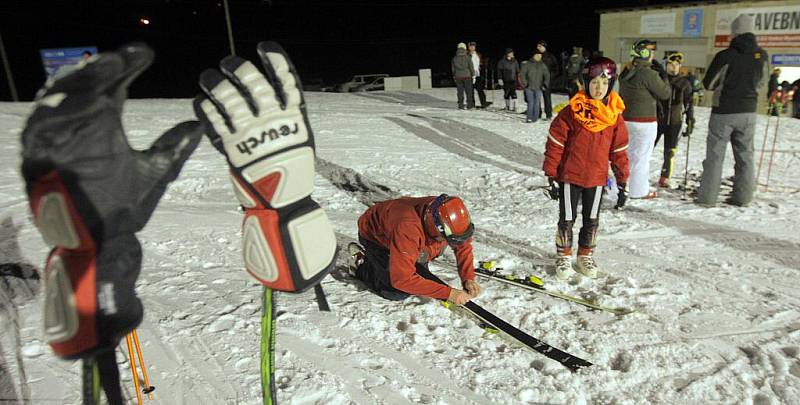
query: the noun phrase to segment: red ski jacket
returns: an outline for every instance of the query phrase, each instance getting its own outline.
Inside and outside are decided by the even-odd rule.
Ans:
[[[389,250],[389,268],[390,280],[393,287],[408,294],[426,296],[439,299],[448,299],[451,290],[449,287],[424,278],[416,273],[415,264],[418,261],[430,262],[440,255],[448,244],[444,241],[436,241],[427,236],[424,230],[422,219],[424,211],[436,198],[435,196],[417,198],[407,197],[380,202],[368,209],[358,220],[359,235]],[[462,282],[475,279],[473,250],[470,239],[462,244],[452,246],[457,260],[459,274]]]
[[[594,119],[578,106],[577,100],[582,93],[575,96],[568,106],[561,110],[550,126],[549,134],[546,146],[543,168],[546,176],[553,177],[558,181],[584,187],[594,187],[607,185],[609,161],[618,184],[627,183],[629,172],[629,165],[627,153],[628,143],[628,132],[619,106],[614,103],[619,96],[612,92],[610,99],[611,111],[603,111],[605,122],[598,125],[599,119]],[[584,117],[580,120],[576,117],[575,107],[584,113]],[[601,129],[595,132],[588,130],[587,126]],[[616,115],[616,120],[610,125],[612,115]]]

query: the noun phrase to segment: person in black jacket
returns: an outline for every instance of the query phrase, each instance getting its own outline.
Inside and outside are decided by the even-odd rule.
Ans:
[[[771,102],[772,95],[776,92],[779,86],[779,81],[778,81],[781,71],[779,68],[774,68],[772,73],[770,76],[768,84],[767,98],[768,102]],[[772,104],[768,104],[768,115],[778,116],[777,110]]]
[[[766,76],[768,65],[768,54],[758,46],[755,36],[752,32],[754,28],[754,20],[751,15],[741,14],[731,24],[731,42],[728,48],[716,54],[709,67],[703,82],[706,89],[714,91],[712,113],[710,119],[701,184],[695,202],[703,206],[715,206],[721,182],[722,166],[728,143],[731,143],[735,161],[735,171],[732,194],[727,202],[734,205],[745,206],[751,202],[755,190],[754,137],[757,114],[758,88]]]
[[[504,91],[505,109],[507,110],[516,112],[516,100],[517,98],[516,87],[520,69],[519,63],[515,58],[513,49],[507,48],[505,52],[505,57],[498,61],[497,68]]]
[[[664,113],[658,120],[658,131],[656,139],[656,145],[663,134],[664,140],[664,157],[659,184],[660,188],[670,188],[669,180],[672,174],[674,159],[676,153],[679,136],[683,123],[683,116],[686,116],[686,129],[683,136],[689,136],[693,130],[694,125],[693,104],[693,87],[687,76],[679,75],[684,56],[681,52],[673,52],[666,57],[666,69],[671,89],[671,94],[669,100],[659,100]]]
[[[542,62],[548,67],[552,84],[554,82],[559,73],[559,63],[555,56],[547,50],[547,41],[541,40],[537,43],[537,48],[542,55]],[[550,85],[543,89],[544,108],[545,117],[546,121],[552,118],[552,102],[551,97],[552,85]]]

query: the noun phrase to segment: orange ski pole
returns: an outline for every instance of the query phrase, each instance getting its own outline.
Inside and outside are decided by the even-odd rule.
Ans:
[[[138,359],[140,369],[141,369],[144,381],[144,388],[142,392],[148,394],[148,399],[153,400],[152,392],[156,389],[152,386],[150,384],[145,365],[138,335],[136,330],[134,329],[131,333],[135,347]]]
[[[136,360],[134,356],[133,349],[131,334],[126,336],[126,341],[129,355],[129,359],[133,381],[137,398],[138,405],[142,405],[142,396],[140,390],[139,384],[138,373],[136,369]]]

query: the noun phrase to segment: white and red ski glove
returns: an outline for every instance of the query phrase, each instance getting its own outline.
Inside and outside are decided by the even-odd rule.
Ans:
[[[152,63],[154,53],[145,44],[132,44],[113,52],[99,54],[82,67],[46,85],[40,92],[22,135],[22,172],[35,222],[46,242],[54,247],[46,261],[44,315],[45,337],[57,355],[66,358],[87,358],[106,350],[114,350],[120,339],[142,322],[143,308],[133,289],[141,267],[142,251],[135,234],[145,226],[170,182],[174,180],[202,137],[202,126],[196,121],[184,122],[167,131],[147,151],[134,151],[129,145],[122,127],[121,114],[129,84]]]
[[[315,165],[315,146],[297,73],[282,47],[275,42],[261,42],[257,49],[266,74],[262,74],[251,62],[231,55],[220,62],[220,70],[206,70],[201,74],[200,85],[204,93],[195,100],[195,113],[205,125],[207,135],[211,142],[227,159],[235,192],[245,211],[243,226],[243,253],[246,270],[268,288],[296,293],[315,285],[334,268],[337,248],[335,234],[325,213],[310,196],[314,188]]]

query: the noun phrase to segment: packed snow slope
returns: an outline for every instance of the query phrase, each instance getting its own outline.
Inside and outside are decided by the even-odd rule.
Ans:
[[[549,122],[524,124],[519,117],[484,111],[456,111],[454,88],[429,91],[355,94],[308,93],[306,97],[317,144],[316,200],[328,211],[342,248],[357,236],[356,218],[373,202],[404,195],[456,194],[465,200],[474,219],[476,260],[495,259],[509,273],[542,276],[548,288],[597,300],[608,306],[635,308],[635,314],[617,316],[493,281],[482,281],[485,293],[474,301],[532,335],[596,364],[574,375],[559,364],[478,327],[476,323],[426,298],[413,297],[401,303],[384,301],[344,274],[342,254],[333,275],[323,281],[333,312],[319,312],[313,294],[278,294],[277,381],[279,402],[289,404],[653,404],[797,404],[800,397],[800,193],[800,121],[782,118],[768,192],[759,191],[752,206],[703,208],[681,199],[680,191],[662,192],[656,201],[631,201],[624,211],[611,210],[612,198],[605,199],[596,258],[604,274],[596,280],[557,281],[552,273],[557,204],[543,196],[541,166]],[[261,287],[243,270],[240,252],[240,213],[222,156],[205,140],[169,189],[141,237],[145,258],[137,289],[147,312],[138,332],[157,404],[260,404],[259,329]],[[42,265],[48,249],[31,221],[19,170],[20,136],[30,104],[1,103],[0,108],[0,306],[0,402],[80,404],[79,364],[57,359],[41,337]],[[167,128],[193,116],[189,100],[133,100],[127,103],[123,121],[133,147],[145,148]],[[696,187],[704,156],[709,108],[697,108],[697,126],[689,145],[681,138],[673,181],[681,184],[689,148],[690,187]],[[433,271],[457,286],[453,257],[450,253],[433,264]],[[133,398],[133,387],[125,350],[118,351],[126,397]],[[656,181],[662,160],[661,144],[652,155],[651,180]],[[760,116],[755,141],[758,159],[767,119]],[[723,176],[733,174],[733,159],[729,151]],[[725,180],[722,195],[730,193],[730,182]],[[768,150],[761,176],[766,179]]]

